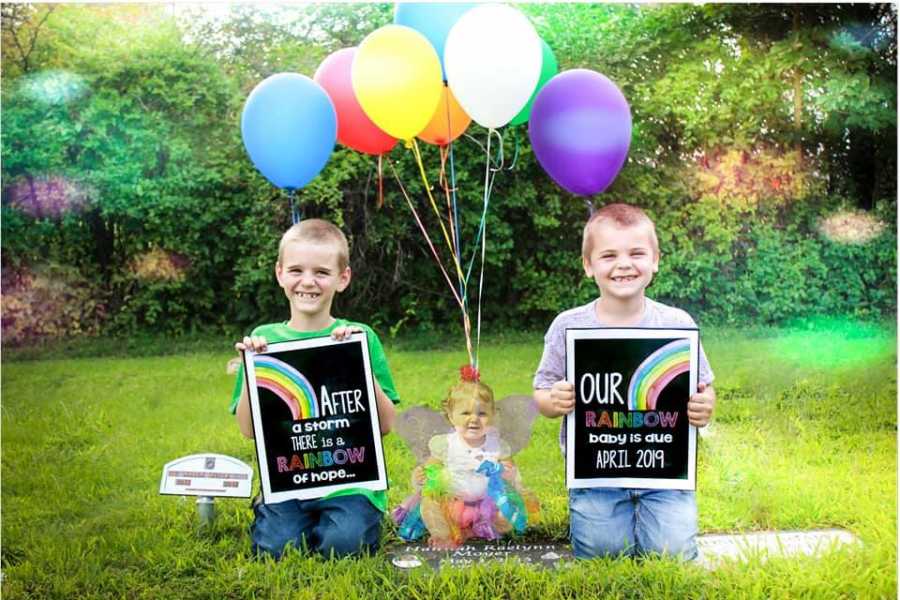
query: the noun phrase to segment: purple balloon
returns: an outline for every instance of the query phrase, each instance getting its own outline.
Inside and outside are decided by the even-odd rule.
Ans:
[[[622,167],[627,156],[631,138],[631,116],[629,106],[621,91],[608,78],[594,71],[575,68],[556,75],[539,92],[533,104],[528,132],[537,160],[547,173],[563,188],[575,194],[590,196],[604,191],[612,182]]]

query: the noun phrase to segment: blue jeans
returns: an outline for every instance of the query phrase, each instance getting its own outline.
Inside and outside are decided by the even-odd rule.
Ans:
[[[602,488],[570,489],[569,494],[570,525],[573,554],[579,558],[587,558],[609,556],[633,556],[653,553],[675,555],[687,560],[694,560],[698,552],[695,540],[697,532],[697,511],[694,491]]]
[[[320,554],[327,558],[332,556],[339,557],[373,552],[378,549],[383,515],[365,496],[354,494],[328,499],[306,500],[291,500],[274,504],[257,503],[253,507],[255,518],[250,530],[253,550],[257,555],[267,554],[279,559],[288,545]]]

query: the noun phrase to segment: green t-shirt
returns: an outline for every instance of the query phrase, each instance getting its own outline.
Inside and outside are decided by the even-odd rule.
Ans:
[[[384,393],[395,404],[399,402],[399,398],[380,339],[370,327],[364,324],[337,318],[332,325],[324,329],[315,331],[299,331],[288,326],[287,322],[261,325],[254,329],[250,335],[264,337],[268,343],[302,340],[330,335],[336,327],[356,326],[366,332],[369,355],[373,374]],[[360,488],[349,488],[329,494],[326,498],[330,498],[353,494],[360,494],[368,498],[374,506],[383,512],[387,511],[387,494],[383,491],[376,491]],[[238,370],[230,410],[233,415],[236,411],[244,385],[243,365]]]

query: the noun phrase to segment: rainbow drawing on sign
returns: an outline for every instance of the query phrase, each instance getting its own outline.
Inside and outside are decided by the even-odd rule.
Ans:
[[[680,339],[665,345],[654,352],[643,361],[632,376],[628,391],[628,409],[640,411],[655,410],[660,392],[676,377],[682,373],[688,372],[690,368],[690,339]]]
[[[254,360],[254,368],[257,387],[267,389],[276,395],[287,405],[291,412],[293,420],[302,420],[319,416],[319,406],[317,397],[310,383],[302,374],[287,363],[266,355],[255,355]]]

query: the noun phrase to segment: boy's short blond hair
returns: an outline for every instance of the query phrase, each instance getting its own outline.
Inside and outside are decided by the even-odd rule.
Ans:
[[[612,203],[594,211],[583,228],[582,255],[586,260],[590,260],[590,254],[592,250],[592,242],[591,229],[595,224],[605,220],[610,221],[622,227],[627,227],[639,225],[647,225],[649,230],[651,245],[657,256],[659,255],[659,245],[654,223],[641,208],[623,203]]]
[[[339,269],[343,271],[349,264],[349,247],[347,239],[343,232],[331,222],[320,219],[307,219],[295,224],[284,233],[279,243],[278,256],[278,263],[281,264],[285,248],[288,243],[298,241],[306,241],[323,244],[328,243],[333,244],[336,250]]]
[[[475,400],[482,402],[489,408],[492,415],[495,411],[494,396],[492,389],[487,385],[481,382],[460,381],[450,389],[446,398],[443,404],[445,414],[449,416],[456,404],[460,402]]]

